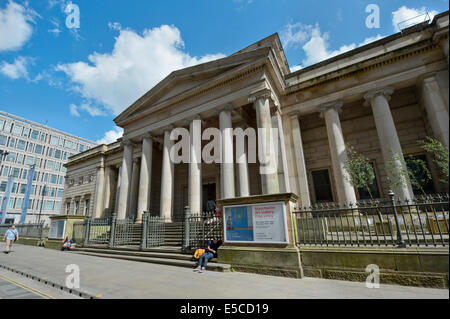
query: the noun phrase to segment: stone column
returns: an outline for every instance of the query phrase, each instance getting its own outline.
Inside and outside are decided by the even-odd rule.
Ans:
[[[120,192],[121,178],[122,172],[122,168],[121,164],[117,166],[118,171],[116,187],[116,191],[115,204],[114,211],[110,213],[112,213],[116,212],[117,215],[117,213],[119,205]]]
[[[105,167],[105,181],[104,198],[103,209],[101,217],[106,217],[105,215],[105,211],[110,210],[112,207],[112,195],[114,190],[115,172],[113,168],[109,166]]]
[[[188,191],[190,214],[193,215],[199,215],[202,211],[202,170],[201,172],[202,163],[201,144],[202,140],[201,123],[201,119],[198,117],[190,121],[189,125],[190,129],[190,151],[189,174],[189,187]]]
[[[422,95],[425,108],[427,112],[428,117],[434,136],[449,150],[449,123],[448,104],[447,107],[442,95],[441,94],[440,89],[435,76],[424,78],[422,86]]]
[[[140,165],[140,160],[138,159],[134,159],[133,162],[132,178],[131,185],[129,209],[127,216],[128,217],[132,216],[136,216],[138,203],[137,204],[138,199],[139,185]]]
[[[164,135],[163,157],[162,164],[161,191],[160,217],[162,217],[168,222],[172,222],[173,197],[174,169],[174,165],[170,157],[170,151],[173,145],[173,141],[170,140],[170,136],[171,128],[165,130]]]
[[[258,132],[258,151],[260,162],[260,169],[262,189],[263,194],[270,194],[279,193],[279,188],[277,168],[277,160],[274,145],[274,139],[272,133],[272,129],[270,109],[270,104],[271,92],[268,90],[264,90],[249,97],[249,102],[254,104],[256,112]]]
[[[334,102],[332,103],[326,104],[319,107],[318,110],[325,119],[328,138],[332,163],[333,171],[337,192],[338,199],[339,203],[356,203],[356,197],[354,188],[348,180],[348,174],[345,169],[344,166],[347,160],[347,155],[345,147],[345,143],[338,112],[343,105],[343,102]]]
[[[279,184],[280,192],[287,192],[287,193],[291,192],[289,180],[288,166],[287,162],[286,147],[283,126],[281,114],[281,110],[277,109],[272,117],[272,127],[277,128],[278,132],[278,166],[282,172],[280,172],[279,177]]]
[[[152,164],[153,138],[152,140],[152,135],[148,134],[144,136],[142,143],[142,155],[140,169],[140,173],[139,190],[137,212],[137,217],[136,221],[141,223],[144,211],[149,211],[151,188]]]
[[[232,105],[227,105],[219,114],[220,127],[222,138],[222,152],[221,175],[221,180],[222,198],[235,198],[235,188],[234,167],[234,163],[233,159],[234,155],[233,138],[232,120],[231,115]]]
[[[384,165],[389,179],[396,179],[392,176],[402,176],[399,169],[406,170],[406,165],[404,160],[394,160],[394,157],[404,158],[401,146],[388,102],[391,95],[394,91],[392,88],[385,88],[369,92],[364,96],[366,100],[371,106],[384,160]],[[396,197],[403,200],[415,198],[410,183],[408,179],[403,179],[402,186],[390,186],[392,187]]]
[[[105,169],[103,164],[103,160],[102,158],[102,163],[97,169],[96,185],[95,190],[94,208],[93,217],[96,218],[101,218],[103,212],[105,183]]]
[[[308,182],[307,177],[307,173],[304,155],[302,139],[301,134],[301,129],[299,124],[299,120],[297,114],[290,116],[292,132],[293,145],[295,156],[295,160],[297,171],[298,180],[299,188],[299,193],[302,207],[307,207],[311,206],[310,196]]]
[[[247,144],[244,137],[244,150],[237,160],[238,164],[239,182],[239,196],[242,197],[246,197],[250,196],[249,174],[248,169],[248,149]]]
[[[117,219],[126,219],[127,213],[129,206],[131,176],[132,174],[132,159],[133,147],[131,141],[124,139],[123,142],[123,159],[121,169],[121,177],[119,197],[117,213]]]

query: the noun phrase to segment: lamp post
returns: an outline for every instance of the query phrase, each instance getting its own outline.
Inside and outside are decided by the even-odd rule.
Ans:
[[[42,191],[41,204],[39,213],[38,218],[38,223],[39,225],[40,221],[43,205],[45,192],[46,192],[46,185],[44,185]]]

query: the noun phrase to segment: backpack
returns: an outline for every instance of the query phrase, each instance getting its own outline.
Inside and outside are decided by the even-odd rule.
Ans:
[[[200,256],[204,254],[205,253],[205,249],[197,249],[194,254],[194,257],[197,261],[200,257]]]

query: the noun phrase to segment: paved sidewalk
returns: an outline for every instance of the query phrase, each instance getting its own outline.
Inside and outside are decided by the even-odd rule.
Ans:
[[[65,273],[67,265],[74,264],[78,265],[80,270],[80,290],[91,295],[99,295],[103,298],[123,298],[208,299],[212,298],[225,299],[276,299],[351,298],[359,299],[372,298],[399,298],[403,299],[430,298],[449,299],[449,291],[445,289],[433,289],[387,285],[381,285],[380,289],[367,289],[364,283],[348,282],[313,278],[293,279],[234,272],[234,273],[207,272],[200,274],[194,272],[190,269],[176,267],[81,255],[68,252],[57,251],[38,247],[15,245],[11,254],[3,254],[4,242],[0,246],[0,266],[6,266],[26,273],[30,273],[63,285],[69,273]]]

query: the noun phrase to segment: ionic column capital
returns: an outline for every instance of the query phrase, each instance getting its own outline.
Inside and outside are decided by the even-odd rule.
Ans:
[[[126,138],[123,138],[121,142],[121,143],[123,147],[126,146],[132,146],[133,144],[133,143],[130,139]]]
[[[249,95],[248,101],[249,103],[253,103],[260,99],[272,99],[273,101],[271,90],[267,89],[264,89],[257,92],[255,92]]]
[[[366,102],[369,102],[378,96],[383,96],[389,101],[391,97],[395,90],[391,87],[387,87],[385,88],[377,89],[367,92],[364,96],[364,100],[365,98]]]
[[[343,102],[341,101],[336,101],[328,103],[319,106],[317,107],[317,111],[322,114],[327,111],[331,109],[333,109],[337,112],[339,112],[343,106]]]

